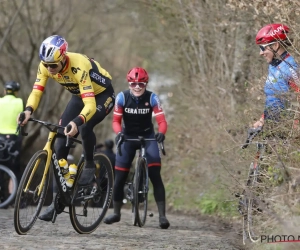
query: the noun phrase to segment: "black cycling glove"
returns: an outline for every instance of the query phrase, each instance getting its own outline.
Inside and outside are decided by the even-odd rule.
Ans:
[[[155,133],[155,137],[157,141],[157,142],[162,143],[165,139],[165,135],[162,133],[157,133],[156,135]]]
[[[115,144],[117,145],[120,139],[121,139],[121,141],[120,143],[121,145],[124,140],[124,134],[121,132],[119,132],[117,136],[115,138]]]

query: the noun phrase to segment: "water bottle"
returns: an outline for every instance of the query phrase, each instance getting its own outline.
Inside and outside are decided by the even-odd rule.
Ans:
[[[74,182],[77,172],[77,168],[78,168],[76,164],[71,164],[69,167],[69,172],[70,176],[68,180],[66,182],[67,186],[70,188],[73,186]]]
[[[68,180],[70,176],[68,163],[67,160],[66,161],[63,157],[62,159],[60,159],[58,163],[59,163],[60,169],[62,173],[64,178],[66,179],[64,180]]]

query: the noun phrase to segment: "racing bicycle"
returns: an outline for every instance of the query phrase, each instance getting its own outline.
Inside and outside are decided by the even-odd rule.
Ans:
[[[138,138],[131,139],[127,138],[123,139],[123,141],[129,141],[140,142],[140,148],[138,152],[138,156],[136,160],[134,172],[129,182],[124,183],[126,187],[127,185],[126,198],[131,202],[132,208],[132,222],[134,226],[143,227],[146,223],[148,204],[149,179],[148,172],[148,165],[146,157],[146,151],[145,147],[147,141],[157,141],[153,138],[148,139],[138,135]],[[122,137],[117,144],[117,153],[122,154],[121,147]],[[161,152],[165,155],[164,143],[160,143]]]
[[[14,144],[15,146],[15,141],[7,139],[5,140],[4,138],[0,138],[0,208],[6,208],[13,203],[13,201],[16,195],[18,186],[18,182],[16,177],[13,171],[6,165],[9,163],[13,164],[12,163],[14,159],[18,156],[19,152],[20,151],[14,150],[13,151]]]
[[[272,140],[269,141],[266,139],[260,141],[252,142],[253,139],[262,131],[262,127],[248,129],[247,141],[242,145],[242,149],[246,148],[251,144],[256,144],[256,152],[252,161],[249,167],[248,175],[245,188],[240,196],[238,193],[239,201],[238,210],[242,216],[243,232],[243,244],[245,244],[248,239],[252,242],[257,242],[261,240],[261,235],[271,228],[270,227],[267,222],[276,217],[276,213],[273,208],[273,200],[269,197],[272,188],[268,185],[267,181],[271,179],[269,176],[270,174],[266,169],[269,164],[267,154],[269,154],[268,146],[269,146],[279,159],[276,149],[272,145]],[[287,181],[290,179],[290,175],[283,165],[284,174]]]
[[[65,128],[62,126],[31,118],[27,121],[38,123],[48,129],[49,133],[47,141],[43,149],[36,152],[32,157],[27,165],[22,177],[20,183],[15,201],[14,212],[14,225],[15,229],[18,234],[26,234],[34,225],[45,201],[50,177],[50,167],[52,168],[58,188],[58,192],[54,200],[55,210],[51,223],[55,222],[57,214],[64,212],[66,206],[69,208],[69,214],[71,223],[73,227],[78,233],[83,234],[91,233],[99,226],[109,207],[112,199],[113,177],[113,171],[109,159],[101,153],[94,154],[94,161],[98,169],[95,175],[94,181],[90,185],[82,186],[77,184],[79,178],[82,172],[84,164],[84,155],[82,154],[76,158],[78,169],[72,188],[68,188],[59,166],[57,156],[54,147],[55,140],[59,137],[65,138],[66,136],[57,130]],[[67,137],[67,147],[78,144],[82,144],[81,140],[71,137]],[[21,134],[24,136],[28,135],[21,126]],[[24,115],[20,120],[24,120]]]

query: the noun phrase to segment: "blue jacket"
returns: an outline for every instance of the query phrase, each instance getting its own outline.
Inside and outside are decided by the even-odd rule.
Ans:
[[[293,57],[288,55],[278,66],[269,65],[269,71],[267,79],[265,84],[264,91],[266,96],[265,107],[268,108],[279,108],[283,109],[286,108],[286,95],[289,91],[291,86],[290,85],[291,82],[299,82],[299,80],[296,72],[298,68],[298,66]]]

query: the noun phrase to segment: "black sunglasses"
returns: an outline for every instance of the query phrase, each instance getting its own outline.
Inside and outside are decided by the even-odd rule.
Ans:
[[[50,64],[42,63],[46,68],[50,67],[50,68],[54,69],[58,67],[58,63],[56,64]]]

